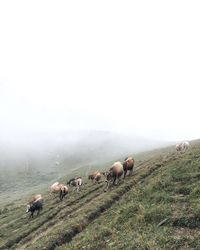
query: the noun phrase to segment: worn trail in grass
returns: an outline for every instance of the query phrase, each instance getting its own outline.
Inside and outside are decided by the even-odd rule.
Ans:
[[[75,236],[71,241],[55,248],[58,250],[71,249],[142,249],[200,249],[200,204],[199,200],[200,188],[200,144],[193,144],[191,150],[187,153],[178,155],[173,153],[164,157],[160,167],[151,173],[152,174],[140,181],[110,208],[94,221],[83,231]]]
[[[79,213],[82,209],[85,203],[89,204],[95,201],[101,194],[102,197],[103,193],[101,192],[91,192],[91,193],[87,195],[83,198],[78,201],[74,205],[72,204],[67,206],[67,208],[62,209],[62,211],[49,221],[40,227],[39,228],[39,229],[34,231],[25,238],[21,240],[19,244],[14,246],[18,249],[25,249],[28,245],[32,244],[38,240],[42,237],[47,235],[48,234],[57,227],[62,224],[65,220],[69,219],[77,213]],[[93,191],[96,191],[100,189],[102,189],[102,185],[100,185]]]
[[[11,223],[7,223],[1,231],[3,232],[4,240],[0,242],[0,249],[11,247],[22,240],[27,237],[33,232],[44,226],[47,223],[53,223],[52,220],[59,219],[59,214],[65,213],[65,209],[66,210],[71,213],[71,209],[70,207],[74,205],[78,207],[78,203],[85,202],[85,198],[92,195],[95,197],[96,195],[96,191],[102,187],[100,186],[95,186],[89,185],[88,189],[82,191],[84,192],[78,193],[72,192],[70,197],[66,197],[66,199],[61,202],[56,198],[51,197],[47,196],[44,196],[45,200],[44,209],[40,216],[36,217],[31,221],[24,212],[21,207],[15,211],[15,220]],[[7,219],[9,220],[9,214]],[[12,218],[13,220],[13,215]]]
[[[49,228],[53,226],[60,225],[60,220],[64,221],[65,217],[70,215],[70,214],[76,217],[76,210],[82,208],[86,204],[91,204],[93,200],[96,201],[99,195],[104,195],[102,183],[101,185],[95,185],[89,184],[79,193],[71,193],[67,199],[62,202],[58,202],[57,198],[50,197],[44,194],[45,203],[44,205],[45,209],[40,216],[36,217],[32,220],[29,220],[24,212],[24,206],[19,206],[14,209],[16,210],[10,209],[5,215],[0,218],[1,226],[1,233],[0,235],[2,239],[0,242],[0,249],[9,248],[23,248],[36,241],[42,236],[46,235],[50,230]],[[99,193],[98,190],[102,190]]]
[[[171,249],[199,249],[200,245],[199,234],[200,236],[200,205],[199,200],[200,188],[200,142],[192,143],[191,150],[184,154],[176,154],[172,148],[150,152],[136,157],[138,167],[133,176],[128,177],[105,193],[103,191],[104,187],[103,183],[99,185],[87,184],[79,193],[71,192],[63,202],[58,202],[58,198],[53,198],[44,193],[45,202],[43,211],[39,216],[29,220],[24,213],[24,207],[20,206],[10,207],[6,213],[0,215],[0,249],[60,249]],[[158,225],[163,221],[165,222],[160,226]]]
[[[87,204],[87,203],[83,206],[79,212],[75,212],[72,217],[68,220],[63,221],[62,227],[60,224],[56,227],[49,231],[48,234],[43,237],[36,243],[31,245],[28,249],[53,249],[57,246],[67,242],[71,241],[76,234],[82,231],[94,220],[99,217],[102,213],[108,209],[116,202],[136,184],[136,182],[152,174],[160,165],[159,164],[151,167],[147,167],[139,171],[141,174],[138,173],[122,182],[118,187],[113,187],[112,190],[107,193],[104,193],[91,202]],[[137,174],[137,179],[136,177]]]

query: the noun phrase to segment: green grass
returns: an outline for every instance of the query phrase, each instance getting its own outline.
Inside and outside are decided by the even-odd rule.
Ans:
[[[168,148],[136,155],[136,162],[139,167],[132,176],[120,181],[119,185],[112,187],[106,192],[104,192],[105,183],[95,185],[89,182],[86,184],[80,192],[70,192],[68,196],[61,202],[56,198],[50,197],[43,189],[43,193],[45,200],[44,209],[41,214],[33,219],[29,219],[25,213],[25,209],[24,205],[12,202],[9,206],[1,208],[0,219],[0,249],[57,249],[61,250],[66,249],[200,249],[200,204],[199,200],[200,190],[200,142],[192,142],[192,148],[184,154],[178,155],[173,148]],[[102,166],[95,167],[101,169],[108,169],[111,163],[107,163]],[[84,168],[80,169],[76,169],[76,174],[84,174]]]
[[[199,154],[200,149],[199,145],[192,148],[192,155],[191,151],[183,155],[178,156],[172,153],[166,159],[161,162],[161,166],[156,170],[141,183],[140,182],[132,188],[115,204],[100,217],[88,226],[86,230],[78,235],[70,242],[57,248],[58,250],[65,249],[200,249],[200,240],[199,236],[200,232],[200,214],[199,189],[200,179],[199,175],[200,165],[199,157],[195,156]],[[158,224],[165,219],[167,219],[165,224],[159,227]]]

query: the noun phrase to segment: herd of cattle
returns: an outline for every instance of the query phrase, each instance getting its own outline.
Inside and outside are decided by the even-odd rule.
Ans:
[[[131,156],[124,159],[123,164],[119,161],[115,162],[109,170],[105,172],[95,171],[91,173],[88,175],[88,179],[95,183],[95,184],[100,183],[101,179],[103,178],[106,183],[106,187],[104,191],[107,191],[111,183],[115,186],[117,184],[121,176],[123,176],[124,180],[126,176],[128,171],[129,171],[129,175],[132,175],[135,163],[134,159]],[[82,186],[83,185],[83,181],[81,177],[76,177],[69,180],[66,185],[56,182],[52,185],[49,188],[50,195],[54,194],[58,194],[59,196],[60,201],[62,201],[65,196],[69,193],[69,189],[68,186],[73,186],[78,192],[81,185]],[[31,212],[30,217],[34,217],[33,216],[36,210],[38,215],[43,208],[43,199],[41,194],[38,194],[31,198],[28,203],[26,212]],[[176,144],[176,151],[179,152],[186,152],[189,148],[189,142],[182,142],[178,144]]]
[[[128,157],[122,162],[124,163],[119,162],[115,162],[109,170],[105,172],[95,171],[89,174],[88,177],[89,181],[90,179],[94,184],[100,183],[103,177],[106,183],[106,187],[105,192],[109,187],[111,182],[112,182],[114,186],[119,180],[119,179],[124,173],[124,178],[125,178],[128,171],[129,171],[130,176],[133,172],[134,165],[134,161],[133,157]],[[69,186],[74,186],[75,190],[79,191],[79,188],[83,185],[83,181],[81,177],[76,177],[71,179],[65,184],[67,185],[57,182],[56,182],[49,187],[49,191],[50,195],[54,194],[58,194],[60,201],[62,201],[65,196],[69,193]],[[41,194],[38,194],[33,197],[28,201],[27,208],[26,212],[31,212],[30,217],[34,217],[33,216],[36,210],[38,215],[43,208],[43,198]]]

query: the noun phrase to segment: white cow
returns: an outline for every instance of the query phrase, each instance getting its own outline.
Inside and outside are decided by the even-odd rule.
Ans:
[[[188,141],[186,141],[176,144],[176,151],[181,152],[185,152],[189,149],[189,145],[190,145]]]
[[[67,183],[67,185],[71,186],[70,185],[75,187],[76,190],[79,191],[80,186],[83,185],[83,181],[81,177],[77,177],[70,179]]]

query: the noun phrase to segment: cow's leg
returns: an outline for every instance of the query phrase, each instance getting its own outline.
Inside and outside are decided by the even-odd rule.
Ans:
[[[77,183],[77,189],[76,187],[78,193],[79,189],[79,185]]]
[[[114,186],[117,178],[116,174],[113,181],[113,184]]]
[[[127,170],[124,170],[124,179],[125,179],[127,172]]]
[[[63,193],[61,189],[59,195],[60,201],[62,201],[63,197]]]
[[[105,193],[108,189],[109,187],[109,181],[105,181],[107,182],[106,187],[104,190]]]
[[[115,185],[119,185],[118,184],[120,181],[120,176],[117,175],[116,177],[116,181]]]

